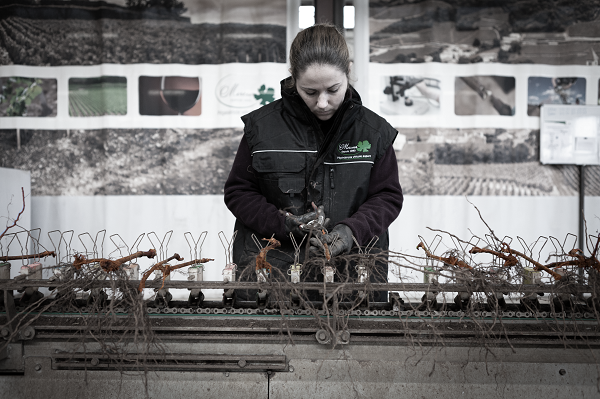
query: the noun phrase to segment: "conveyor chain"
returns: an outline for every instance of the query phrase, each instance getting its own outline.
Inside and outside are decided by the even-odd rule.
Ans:
[[[491,319],[548,319],[563,319],[567,320],[580,319],[596,319],[596,315],[591,312],[553,312],[509,311],[501,312],[475,311],[471,312],[457,311],[423,311],[407,310],[403,311],[391,310],[348,310],[340,309],[335,312],[335,316],[370,317],[395,317],[406,318],[410,317],[421,318],[450,318]],[[147,307],[147,314],[185,314],[216,315],[271,315],[294,316],[325,316],[333,314],[331,310],[283,309],[221,308],[163,308]],[[125,309],[116,309],[117,314],[121,310],[125,314]]]

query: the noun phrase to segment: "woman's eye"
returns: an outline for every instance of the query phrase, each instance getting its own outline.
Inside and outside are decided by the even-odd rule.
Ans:
[[[340,89],[336,89],[334,90],[327,90],[331,93],[335,93]]]
[[[316,94],[316,92],[312,91],[311,92],[307,91],[305,91],[306,94],[310,96],[312,96]]]

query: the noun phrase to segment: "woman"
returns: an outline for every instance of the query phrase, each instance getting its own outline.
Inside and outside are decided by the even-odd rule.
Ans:
[[[294,253],[289,234],[293,234],[300,240],[306,230],[299,226],[315,218],[313,203],[322,208],[330,222],[330,232],[319,239],[311,239],[311,253],[323,253],[322,241],[330,244],[331,256],[348,253],[354,244],[353,237],[362,247],[378,235],[377,246],[383,250],[388,248],[388,227],[399,214],[404,200],[398,178],[397,162],[392,145],[397,133],[385,120],[361,105],[360,97],[349,83],[350,67],[349,54],[344,37],[334,25],[320,24],[306,29],[297,35],[290,49],[291,76],[281,82],[282,98],[242,117],[245,124],[244,134],[228,179],[225,185],[225,203],[236,217],[237,236],[233,248],[233,262],[241,268],[252,266],[259,250],[252,239],[252,233],[259,239],[274,236],[283,243],[280,249],[269,252],[268,259],[272,265],[284,271],[293,263]],[[387,264],[379,273],[387,278]]]

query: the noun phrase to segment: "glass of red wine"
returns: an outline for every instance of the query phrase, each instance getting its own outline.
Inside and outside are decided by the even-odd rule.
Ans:
[[[161,89],[160,94],[163,100],[169,107],[180,115],[184,115],[185,112],[195,107],[200,102],[201,98],[200,78],[196,77],[168,76],[163,76],[161,80]]]

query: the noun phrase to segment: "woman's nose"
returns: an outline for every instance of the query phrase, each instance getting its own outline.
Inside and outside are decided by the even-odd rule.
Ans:
[[[327,107],[328,103],[327,96],[323,94],[318,97],[317,103],[317,107],[321,109],[325,109]]]

